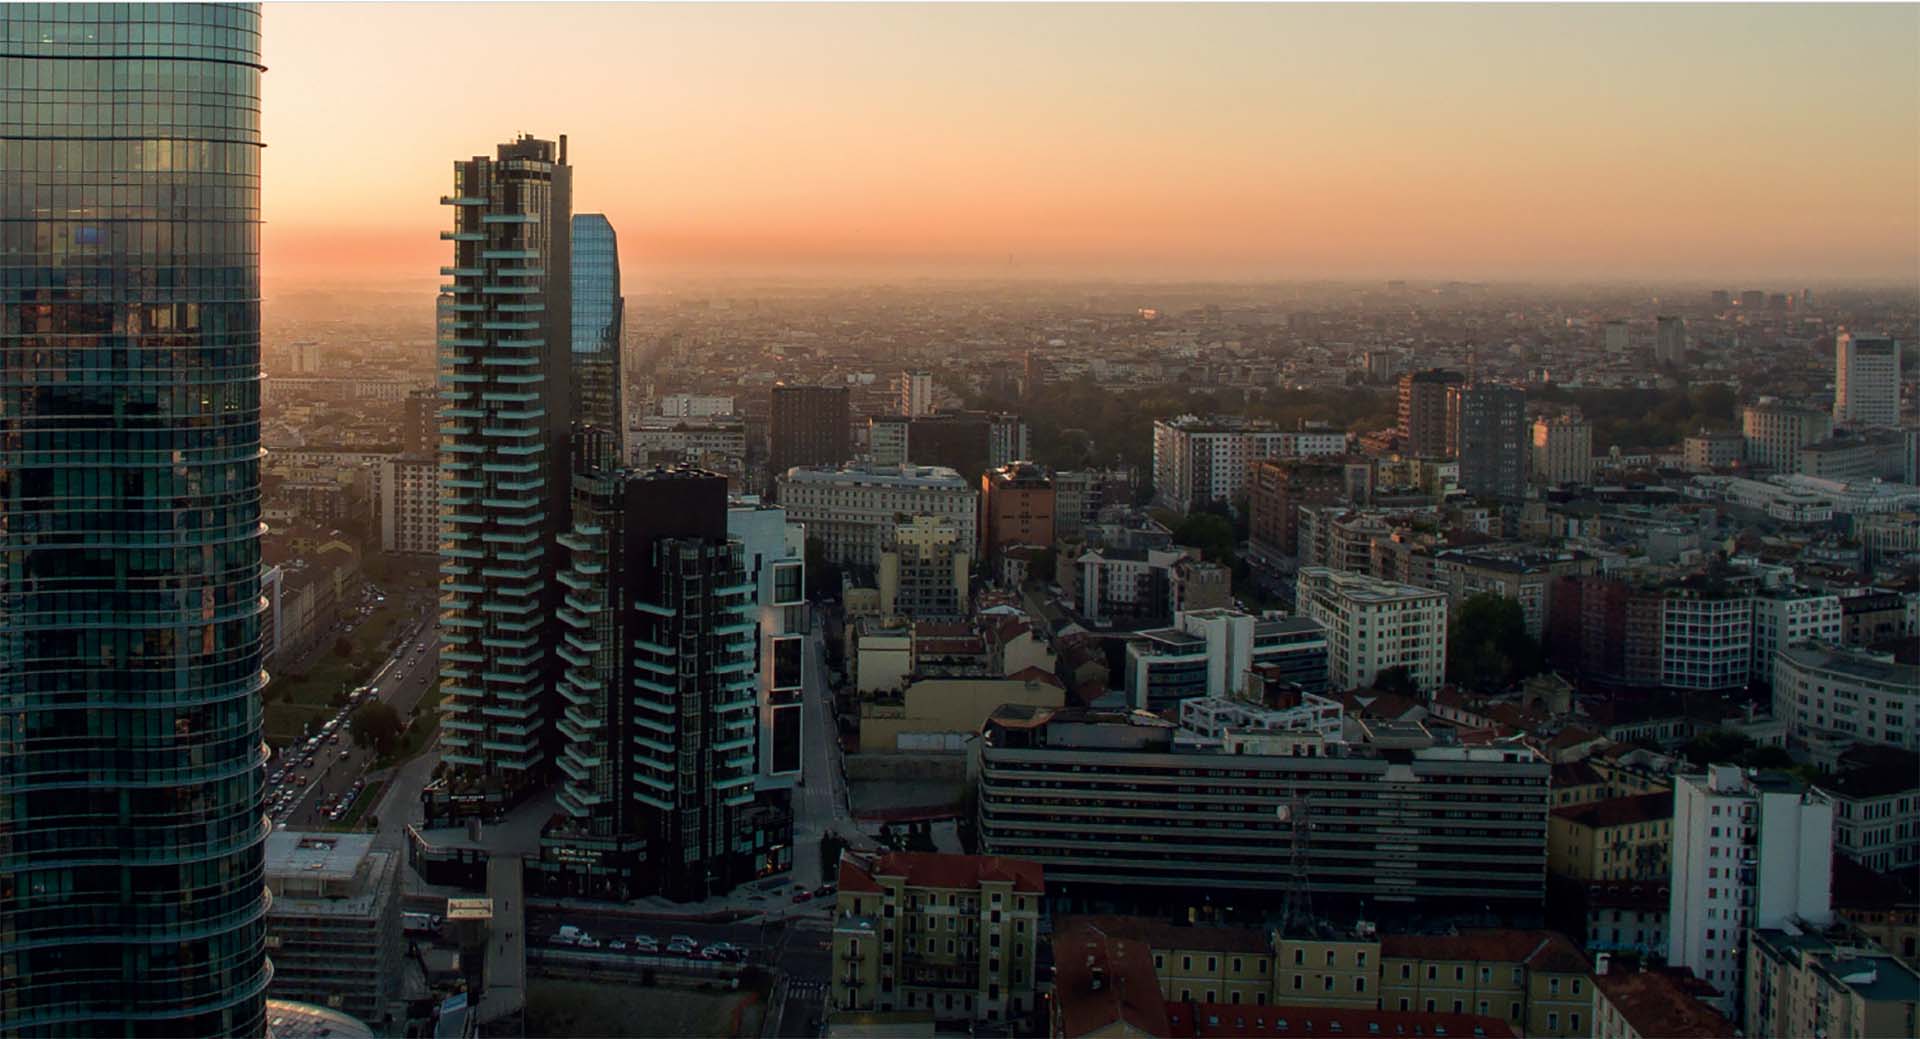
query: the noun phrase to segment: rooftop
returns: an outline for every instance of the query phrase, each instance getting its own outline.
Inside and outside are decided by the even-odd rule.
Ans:
[[[1155,951],[1187,950],[1258,955],[1270,955],[1272,950],[1265,932],[1257,928],[1179,924],[1151,917],[1114,915],[1080,915],[1057,918],[1055,928],[1061,931],[1083,928],[1095,930],[1114,938],[1144,943]]]
[[[1057,928],[1051,941],[1055,962],[1054,994],[1056,1025],[1053,1035],[1074,1039],[1106,1030],[1117,1024],[1128,1030],[1150,1036],[1169,1036],[1169,1017],[1152,964],[1150,948],[1142,942],[1108,934],[1094,927]]]
[[[877,893],[883,889],[875,878],[902,878],[907,886],[959,890],[975,889],[984,883],[1011,883],[1014,891],[1039,894],[1044,892],[1043,871],[1039,863],[997,856],[907,852],[891,852],[868,860],[849,854],[842,857],[839,869],[839,885],[842,890]]]
[[[272,833],[268,838],[265,851],[266,873],[270,879],[276,876],[298,877],[316,881],[349,880],[354,877],[362,862],[372,850],[374,834],[318,833],[283,830]]]
[[[1595,987],[1639,1035],[1669,1039],[1733,1039],[1736,1033],[1732,1022],[1688,993],[1677,980],[1663,972],[1645,971],[1636,973],[1608,973],[1594,977]]]
[[[1552,816],[1595,829],[1643,823],[1672,818],[1674,809],[1674,795],[1671,789],[1656,792],[1606,799],[1586,804],[1565,806],[1553,809]]]

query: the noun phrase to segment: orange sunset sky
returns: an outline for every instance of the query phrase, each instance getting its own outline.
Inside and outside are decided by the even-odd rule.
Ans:
[[[451,187],[451,163],[523,132],[569,136],[578,211],[605,211],[620,234],[626,281],[712,274],[1097,276],[1187,278],[1791,279],[1793,285],[1920,278],[1920,5],[1765,6],[612,5],[268,3],[265,22],[265,275],[269,282],[430,279],[447,256],[437,198]]]

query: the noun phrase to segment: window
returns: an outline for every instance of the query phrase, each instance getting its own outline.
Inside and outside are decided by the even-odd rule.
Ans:
[[[1355,993],[1365,993],[1366,989],[1366,978],[1363,976],[1356,976],[1354,980],[1354,989]]]
[[[1582,990],[1582,981],[1577,978],[1571,980],[1571,994],[1577,996],[1581,994]],[[1577,1024],[1573,1027],[1577,1028]]]
[[[1192,971],[1192,960],[1191,956],[1183,956],[1182,961],[1182,970],[1188,972]]]
[[[1234,957],[1231,962],[1231,969],[1235,974],[1240,973],[1243,969],[1243,960],[1239,957]]]
[[[1580,1016],[1577,1012],[1569,1013],[1569,1030],[1577,1035],[1580,1029]]]
[[[1437,980],[1437,967],[1433,965],[1428,965],[1426,972],[1426,979],[1430,981]]]
[[[1355,966],[1358,968],[1365,968],[1367,964],[1367,953],[1364,951],[1356,951],[1355,956]]]
[[[1304,964],[1304,949],[1295,948],[1294,965],[1299,966]]]
[[[1463,1000],[1455,999],[1452,1003],[1452,1013],[1459,1014],[1463,1012]]]
[[[1457,983],[1465,981],[1465,969],[1461,966],[1455,966],[1454,978]]]
[[[1550,1012],[1547,1016],[1547,1029],[1550,1031],[1558,1031],[1559,1025],[1559,1015],[1555,1012]]]
[[[1323,991],[1331,993],[1334,989],[1335,977],[1332,975],[1325,975],[1323,978]]]
[[[1207,960],[1207,969],[1209,973],[1217,972],[1218,968],[1218,958],[1210,956]]]
[[[1325,951],[1325,965],[1331,967],[1335,965],[1335,954],[1334,950],[1330,949]]]
[[[1398,1001],[1398,1010],[1402,1012],[1407,1012],[1409,1009],[1409,1000],[1405,997],[1401,997]]]
[[[1560,978],[1550,978],[1548,984],[1549,994],[1556,996],[1560,994]]]
[[[1410,980],[1412,975],[1410,964],[1402,964],[1400,972],[1400,976],[1402,980]]]
[[[1296,991],[1302,990],[1303,986],[1303,975],[1295,973],[1292,977],[1292,988]]]

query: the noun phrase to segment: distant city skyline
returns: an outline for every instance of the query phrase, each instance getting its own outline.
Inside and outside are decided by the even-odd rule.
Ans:
[[[450,158],[519,132],[570,136],[584,194],[621,230],[622,263],[634,281],[703,275],[1095,277],[1216,280],[1369,279],[1909,282],[1920,276],[1919,9],[1911,5],[1335,6],[1188,6],[297,4],[267,5],[264,187],[264,275],[270,284],[430,277],[444,257],[438,197],[451,185]],[[473,76],[476,56],[511,54],[524,74]]]

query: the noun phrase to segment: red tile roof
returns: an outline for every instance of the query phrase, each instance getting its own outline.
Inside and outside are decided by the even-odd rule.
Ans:
[[[1732,1022],[1688,993],[1686,986],[1663,972],[1646,971],[1634,973],[1605,974],[1593,978],[1596,989],[1640,1035],[1674,1039],[1733,1039],[1736,1033]]]
[[[1268,1036],[1368,1039],[1372,1037],[1446,1037],[1450,1039],[1511,1039],[1516,1033],[1500,1018],[1463,1014],[1410,1012],[1301,1006],[1175,1002],[1167,1007],[1171,1035],[1177,1039]]]
[[[1005,677],[1011,680],[1015,680],[1027,682],[1034,682],[1060,689],[1064,689],[1064,685],[1056,675],[1037,666],[1031,665]]]
[[[1077,1039],[1124,1021],[1134,1033],[1150,1037],[1171,1036],[1166,1006],[1152,964],[1150,948],[1142,942],[1112,936],[1092,927],[1057,928],[1051,942],[1054,958],[1054,1035],[1063,1039]]]
[[[1056,921],[1056,928],[1082,927],[1096,929],[1112,937],[1142,942],[1158,952],[1182,949],[1269,956],[1273,952],[1265,931],[1252,927],[1182,925],[1151,917],[1115,915],[1082,915],[1062,917]]]
[[[1672,818],[1674,809],[1674,795],[1672,790],[1662,790],[1657,792],[1610,798],[1584,804],[1563,806],[1552,810],[1552,815],[1589,828],[1605,828],[1649,822]]]
[[[1024,860],[993,856],[908,852],[890,852],[868,860],[849,855],[842,858],[839,875],[841,889],[878,893],[881,889],[874,877],[901,877],[909,887],[927,887],[954,890],[974,889],[983,882],[994,883],[1011,881],[1014,891],[1039,894],[1044,892],[1043,869],[1040,864]]]
[[[1588,969],[1585,958],[1568,939],[1556,932],[1539,930],[1480,929],[1445,935],[1390,934],[1381,936],[1381,955],[1385,957],[1429,961],[1467,961],[1497,963],[1523,963],[1533,968],[1554,972],[1574,972]]]

